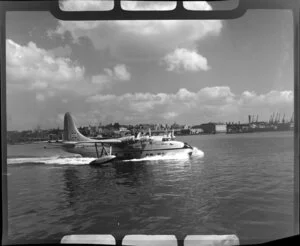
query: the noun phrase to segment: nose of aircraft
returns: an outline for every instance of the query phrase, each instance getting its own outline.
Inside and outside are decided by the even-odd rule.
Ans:
[[[187,143],[184,143],[184,148],[188,148],[192,149],[194,148]]]

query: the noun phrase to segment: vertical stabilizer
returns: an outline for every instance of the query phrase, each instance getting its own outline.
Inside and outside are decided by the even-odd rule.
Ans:
[[[64,117],[64,141],[90,141],[91,139],[86,137],[79,132],[70,113],[68,112],[67,112]]]

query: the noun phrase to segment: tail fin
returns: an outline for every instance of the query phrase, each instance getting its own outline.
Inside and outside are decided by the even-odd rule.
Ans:
[[[63,132],[64,141],[88,141],[92,139],[86,137],[81,134],[78,130],[70,113],[68,112],[67,112],[64,117],[64,134]]]

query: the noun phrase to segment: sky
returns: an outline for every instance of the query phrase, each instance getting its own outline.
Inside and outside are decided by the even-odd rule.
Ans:
[[[7,93],[7,130],[25,130],[39,127],[43,129],[63,127],[63,117],[65,112],[71,112],[78,125],[119,123],[124,124],[153,123],[173,123],[193,125],[209,122],[248,122],[248,114],[258,116],[259,120],[268,120],[273,112],[277,112],[289,119],[293,112],[293,28],[292,13],[287,10],[249,10],[241,18],[230,20],[172,20],[120,21],[60,21],[47,12],[9,12],[6,16],[6,71]],[[99,8],[111,8],[108,1],[76,1],[66,0],[61,2],[61,7],[64,11]],[[129,2],[121,6],[134,10],[150,8],[157,9],[170,7],[169,3],[141,3]],[[185,6],[191,9],[212,10],[214,6],[206,2],[194,2]]]

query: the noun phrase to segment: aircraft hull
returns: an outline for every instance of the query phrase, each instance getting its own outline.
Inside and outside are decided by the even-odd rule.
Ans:
[[[116,159],[122,160],[139,159],[147,157],[156,156],[174,155],[181,154],[191,155],[193,150],[192,148],[185,145],[181,146],[176,146],[175,140],[173,142],[174,147],[170,148],[163,147],[155,148],[155,146],[144,146],[143,148],[139,148],[128,145],[122,148],[121,146],[112,146],[112,150],[111,155],[116,156]],[[91,145],[78,146],[72,149],[68,149],[67,151],[79,154],[84,157],[88,157],[97,158],[97,153],[95,150],[95,146],[91,144]],[[109,151],[109,147],[104,147],[108,153]],[[100,147],[98,151],[100,153]],[[182,142],[177,142],[180,143]]]

